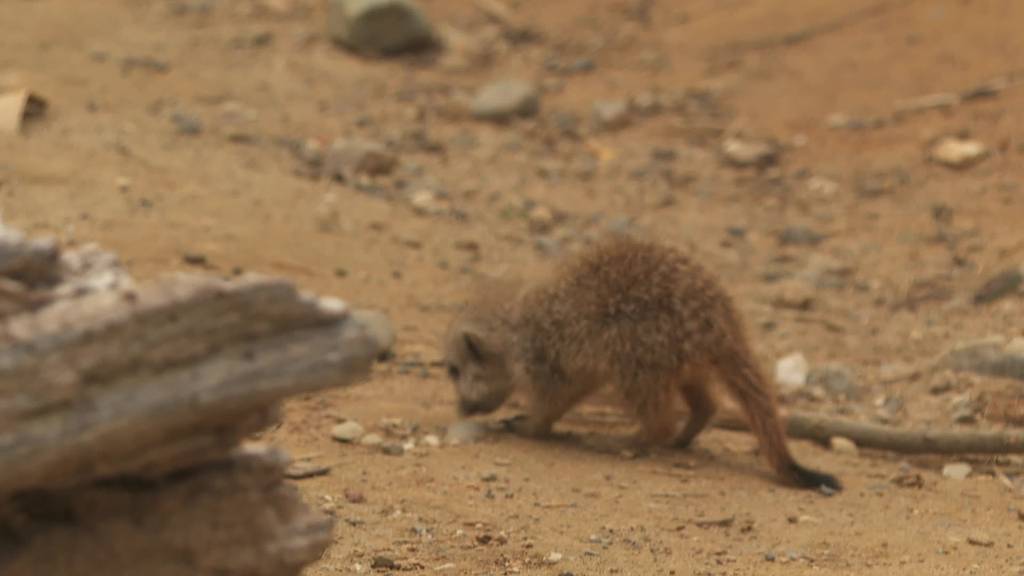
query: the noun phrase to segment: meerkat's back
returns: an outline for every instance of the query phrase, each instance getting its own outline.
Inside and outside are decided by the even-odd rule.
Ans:
[[[686,363],[704,360],[719,347],[732,323],[731,304],[717,282],[703,269],[680,251],[659,245],[616,236],[590,247],[564,264],[548,282],[538,286],[528,296],[523,306],[523,323],[536,345],[557,353],[564,364],[580,364],[579,368],[600,366],[607,376],[622,381],[623,387],[630,380],[660,371],[673,371]]]

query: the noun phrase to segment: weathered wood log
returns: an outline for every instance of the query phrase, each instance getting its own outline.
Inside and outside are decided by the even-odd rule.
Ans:
[[[21,233],[0,225],[0,276],[20,282],[32,287],[56,283],[60,276],[59,250],[57,244],[51,240],[26,239]]]
[[[286,458],[266,449],[238,449],[243,438],[276,420],[280,401],[290,395],[359,382],[368,376],[372,363],[392,346],[393,333],[382,315],[350,309],[339,301],[304,295],[283,280],[255,277],[227,280],[181,275],[137,288],[114,256],[91,247],[63,254],[50,243],[28,240],[0,226],[0,574],[15,576],[42,574],[65,576],[149,574],[172,576],[292,576],[323,552],[330,540],[332,521],[305,508],[293,489],[283,483]]]
[[[304,565],[319,557],[330,541],[332,523],[329,518],[306,509],[293,487],[283,483],[280,470],[283,465],[282,454],[258,448],[241,449],[227,459],[161,480],[158,484],[122,481],[108,482],[66,492],[23,495],[0,507],[0,572],[5,576],[71,576],[118,575],[177,576],[275,576],[297,574]]]
[[[68,302],[59,301],[34,314],[14,316],[0,326],[0,494],[24,489],[65,487],[96,478],[138,473],[157,464],[146,454],[171,441],[177,444],[203,437],[218,438],[222,452],[254,428],[242,425],[246,413],[263,410],[289,395],[354,382],[365,377],[379,349],[364,327],[349,318],[343,306],[333,310],[299,294],[284,281],[253,279],[231,282],[190,277],[174,279],[131,292],[99,292]],[[157,470],[190,464],[185,456]],[[191,455],[200,461],[205,450]]]

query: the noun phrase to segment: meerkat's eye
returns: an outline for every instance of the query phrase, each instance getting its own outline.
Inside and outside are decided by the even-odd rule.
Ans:
[[[458,367],[454,365],[449,365],[447,369],[449,377],[453,380],[458,380],[460,376],[460,371]]]

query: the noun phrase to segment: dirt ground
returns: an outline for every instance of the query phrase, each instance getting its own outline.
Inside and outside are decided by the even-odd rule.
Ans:
[[[447,52],[385,60],[357,57],[330,44],[321,1],[247,0],[5,0],[0,3],[0,85],[27,85],[50,100],[50,110],[21,136],[0,139],[0,205],[4,221],[33,234],[51,234],[70,244],[96,241],[121,254],[139,278],[194,268],[231,275],[239,269],[286,276],[308,289],[388,312],[398,329],[397,354],[361,386],[292,401],[281,426],[262,436],[300,457],[332,467],[328,475],[295,482],[309,501],[338,517],[335,542],[308,575],[400,572],[454,574],[865,574],[1024,574],[1024,464],[1019,457],[972,458],[974,473],[962,482],[942,477],[947,458],[906,457],[871,451],[843,455],[804,441],[792,443],[800,460],[840,475],[848,489],[833,498],[778,486],[746,434],[710,429],[690,451],[659,450],[636,458],[607,447],[628,436],[632,423],[594,402],[567,416],[564,441],[543,443],[497,434],[478,444],[434,448],[421,443],[454,421],[453,391],[437,361],[439,333],[474,275],[546,262],[608,228],[626,228],[693,251],[727,283],[747,317],[760,359],[770,371],[778,359],[799,350],[813,367],[838,362],[854,373],[861,395],[844,401],[797,392],[783,406],[905,426],[988,428],[1003,426],[1022,393],[1021,382],[922,369],[955,343],[992,334],[1024,336],[1020,295],[977,306],[971,295],[992,274],[1024,262],[1024,76],[1024,3],[1014,0],[752,0],[510,1],[513,15],[536,34],[524,38],[491,21],[472,1],[420,0],[431,20],[463,39]],[[391,174],[342,183],[316,176],[296,152],[309,139],[327,143],[340,136],[384,143],[400,161]],[[474,120],[464,112],[476,88],[501,78],[527,78],[543,88],[539,115],[501,125]],[[777,166],[736,168],[721,160],[718,147],[729,136],[776,139],[783,147]],[[970,136],[988,147],[987,158],[959,171],[927,161],[929,145],[943,135]],[[420,443],[402,455],[331,441],[330,428],[348,417],[388,440],[397,435]],[[899,114],[903,100],[939,92],[961,93],[1001,77],[1012,80],[1003,90],[946,107]],[[621,126],[594,123],[596,101],[634,101]],[[975,406],[976,422],[954,423],[955,407]],[[843,127],[837,112],[861,123]]]

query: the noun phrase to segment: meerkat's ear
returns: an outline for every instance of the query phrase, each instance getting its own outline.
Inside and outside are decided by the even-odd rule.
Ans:
[[[485,360],[488,348],[480,334],[472,329],[467,329],[462,331],[462,337],[467,350],[475,360],[481,362]]]

